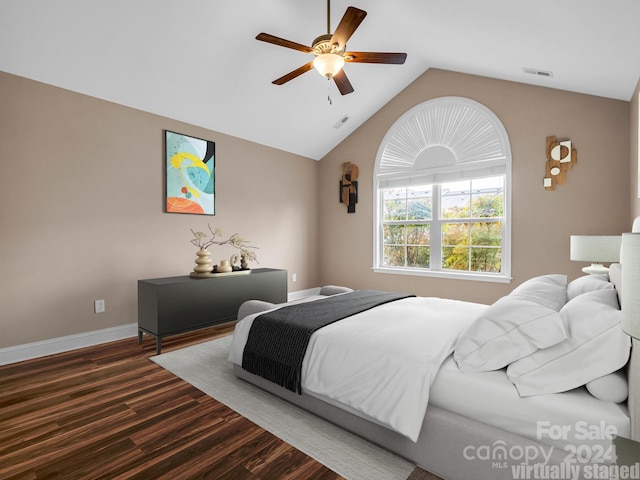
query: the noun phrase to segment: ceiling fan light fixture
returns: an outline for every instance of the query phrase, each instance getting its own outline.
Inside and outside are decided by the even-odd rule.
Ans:
[[[344,66],[345,60],[342,56],[334,53],[324,53],[317,56],[313,61],[314,68],[323,76],[327,78],[331,78],[337,74]]]
[[[314,40],[311,47],[262,32],[256,36],[257,40],[314,55],[315,59],[271,82],[276,85],[282,85],[315,68],[324,77],[333,81],[341,95],[351,94],[354,90],[343,68],[345,62],[356,63],[385,64],[404,64],[407,53],[369,52],[346,52],[347,43],[355,31],[367,15],[365,11],[349,5],[334,32],[321,35]],[[327,32],[330,32],[330,0],[327,0]]]

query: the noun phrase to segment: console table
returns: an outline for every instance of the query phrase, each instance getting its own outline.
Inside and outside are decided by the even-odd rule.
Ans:
[[[156,352],[160,355],[163,337],[227,322],[236,319],[238,308],[244,301],[254,299],[277,303],[287,302],[287,270],[261,268],[253,270],[247,274],[238,274],[200,279],[183,276],[138,280],[138,344],[142,342],[143,332],[152,335],[156,338]]]

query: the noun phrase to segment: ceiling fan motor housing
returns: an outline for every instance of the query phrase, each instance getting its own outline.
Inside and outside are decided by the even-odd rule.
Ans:
[[[333,35],[329,34],[325,34],[320,36],[313,40],[312,46],[315,55],[319,55],[327,53],[332,53],[336,54],[341,55],[345,52],[346,46],[345,44],[342,49],[338,43],[330,44]]]

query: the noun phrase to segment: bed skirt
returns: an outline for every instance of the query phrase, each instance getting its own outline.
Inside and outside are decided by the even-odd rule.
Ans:
[[[240,366],[233,364],[236,376],[374,443],[414,463],[420,467],[447,480],[511,480],[521,478],[556,478],[539,470],[536,477],[533,472],[524,472],[522,464],[522,456],[537,457],[532,463],[544,463],[541,468],[564,472],[568,475],[573,467],[578,475],[566,478],[585,478],[585,465],[564,463],[568,453],[560,449],[490,426],[433,406],[428,407],[418,441],[414,442],[400,434],[306,394],[298,395],[266,380],[243,370]]]

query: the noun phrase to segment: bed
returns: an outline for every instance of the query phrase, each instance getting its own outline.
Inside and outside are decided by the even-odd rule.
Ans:
[[[586,276],[564,284],[561,275],[546,275],[531,280],[491,306],[443,299],[411,297],[394,300],[325,327],[313,333],[303,361],[301,394],[242,369],[242,360],[253,322],[264,313],[279,310],[283,307],[254,300],[241,305],[229,359],[237,376],[335,423],[387,449],[448,480],[535,478],[602,478],[616,460],[611,445],[612,436],[640,439],[638,403],[638,349],[636,340],[631,349],[631,339],[611,326],[617,316],[606,304],[615,301],[616,309],[621,288],[621,265],[611,266],[610,279]],[[524,297],[533,318],[557,322],[553,329],[545,322],[544,333],[534,346],[509,336],[507,344],[487,342],[488,350],[478,347],[476,327],[510,310]],[[606,307],[611,323],[600,328],[599,338],[605,335],[606,359],[595,353],[577,357],[598,371],[598,377],[587,382],[578,369],[571,379],[552,379],[554,370],[562,369],[565,359],[583,347],[594,353],[591,339],[567,346],[568,327],[574,325],[570,338],[583,327],[568,323],[572,315],[577,317]],[[361,359],[365,347],[353,338],[387,336],[385,326],[376,327],[378,319],[401,316],[410,337],[391,347],[390,357],[414,349],[422,363],[435,362],[435,369],[417,370],[375,363],[383,357],[378,350],[373,357]],[[320,290],[320,294],[288,305],[334,300],[351,294],[348,288],[328,286]],[[418,314],[426,311],[442,320],[424,332]],[[330,382],[317,364],[330,364],[325,368],[342,371]],[[512,362],[507,351],[514,342],[519,359]],[[361,383],[353,385],[349,377],[363,369]],[[545,303],[544,308],[529,303],[533,297]],[[553,360],[547,363],[541,353],[551,352]],[[388,390],[372,381],[377,375]],[[527,374],[540,369],[545,376]],[[362,321],[368,324],[366,333],[362,334]],[[416,378],[427,378],[418,388]],[[414,418],[424,409],[417,425]],[[444,324],[452,324],[452,329],[442,329]],[[552,336],[564,335],[562,342]],[[341,344],[340,338],[351,339]]]

